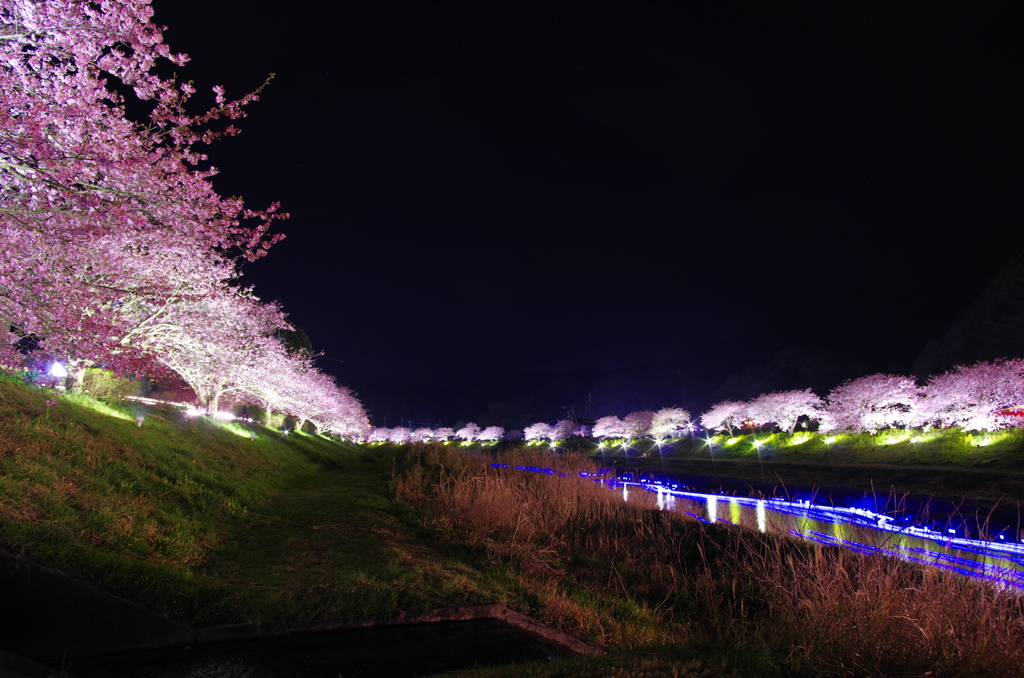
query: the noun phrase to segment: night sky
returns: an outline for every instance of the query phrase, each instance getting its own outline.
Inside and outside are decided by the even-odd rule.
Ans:
[[[360,393],[375,424],[454,424],[458,418],[514,426],[563,415],[567,405],[592,416],[673,405],[699,410],[718,397],[749,397],[762,388],[814,387],[823,394],[842,379],[882,370],[908,373],[927,340],[941,336],[1023,246],[1024,95],[1019,85],[1024,29],[1020,3],[928,3],[927,11],[883,2],[784,10],[767,3],[588,2],[304,2],[250,4],[155,0],[155,22],[167,26],[166,42],[194,59],[178,74],[204,91],[219,83],[237,97],[277,74],[241,125],[243,133],[210,148],[220,193],[244,196],[255,209],[277,200],[292,217],[279,228],[288,236],[259,262],[243,265],[244,279],[263,299],[278,300],[323,354],[317,365]]]

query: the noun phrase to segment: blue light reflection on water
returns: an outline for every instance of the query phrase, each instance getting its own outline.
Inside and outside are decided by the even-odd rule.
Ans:
[[[787,534],[826,545],[843,547],[867,554],[881,554],[988,581],[1024,593],[1024,543],[1015,543],[1000,533],[995,541],[956,535],[963,530],[955,528],[940,530],[908,523],[909,517],[899,519],[859,506],[832,506],[817,504],[807,499],[754,498],[697,492],[681,489],[681,484],[671,479],[635,480],[629,475],[612,479],[605,475],[580,472],[581,476],[622,492],[627,502],[631,487],[656,494],[657,508],[681,511],[704,523],[724,522],[763,532]],[[517,466],[518,470],[556,475],[554,470],[537,467]]]

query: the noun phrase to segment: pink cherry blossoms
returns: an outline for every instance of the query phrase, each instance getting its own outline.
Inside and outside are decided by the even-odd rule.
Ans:
[[[169,368],[192,386],[200,403],[212,414],[223,398],[257,402],[315,424],[320,430],[346,436],[364,435],[367,421],[357,399],[302,359],[289,355],[273,336],[276,330],[290,328],[282,312],[233,285],[237,258],[258,259],[282,236],[269,233],[273,220],[285,218],[273,204],[263,210],[248,210],[239,198],[223,198],[214,191],[202,146],[236,131],[231,121],[244,116],[244,107],[257,98],[257,92],[229,102],[222,88],[213,88],[213,106],[200,116],[185,113],[195,88],[154,74],[160,59],[181,65],[188,59],[165,46],[161,30],[149,21],[153,11],[146,0],[121,0],[99,3],[76,0],[0,0],[0,252],[0,330],[0,362],[14,367],[22,359],[13,347],[20,338],[32,336],[46,353],[70,362],[73,375],[91,364],[137,373]],[[131,120],[112,82],[127,84],[149,111],[145,123]]]
[[[1021,417],[1013,415],[1024,407],[1024,359],[1006,359],[957,367],[941,375],[931,377],[925,386],[918,386],[914,378],[900,375],[874,374],[845,382],[832,390],[824,400],[807,390],[765,394],[749,402],[722,401],[701,416],[701,423],[706,429],[732,431],[747,422],[757,426],[775,425],[792,433],[800,418],[818,421],[818,430],[825,432],[875,432],[891,428],[959,427],[969,431],[990,431],[1022,424]]]

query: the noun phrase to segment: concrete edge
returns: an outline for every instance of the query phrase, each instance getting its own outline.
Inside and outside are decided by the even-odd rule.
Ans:
[[[116,603],[124,609],[161,617],[172,627],[158,637],[146,641],[89,648],[78,648],[64,653],[67,658],[80,658],[183,647],[191,645],[275,637],[368,627],[425,624],[429,623],[491,619],[499,620],[576,654],[587,655],[599,655],[605,652],[570,635],[549,627],[500,603],[480,604],[433,609],[423,613],[400,612],[391,617],[373,616],[345,618],[324,623],[291,627],[284,621],[256,622],[193,629],[168,619],[161,614],[136,602],[98,588],[92,584],[19,555],[0,549],[0,566],[15,570],[27,568],[64,580],[71,586]],[[7,661],[0,661],[0,670],[8,672],[16,668],[8,663],[25,658],[7,653]],[[35,664],[35,670],[40,670],[41,664]]]
[[[527,616],[510,609],[502,605],[505,614],[500,618],[510,625],[540,637],[580,655],[597,656],[607,654],[603,650],[587,643],[569,634],[559,631],[541,623]]]
[[[494,603],[434,609],[423,613],[401,612],[394,616],[382,619],[376,616],[346,618],[321,624],[288,627],[283,621],[264,623],[258,622],[201,628],[196,630],[194,639],[196,644],[202,644],[315,633],[339,630],[381,626],[413,625],[443,622],[495,619],[545,640],[576,654],[593,656],[605,653],[601,650],[567,634],[540,623],[499,603]]]

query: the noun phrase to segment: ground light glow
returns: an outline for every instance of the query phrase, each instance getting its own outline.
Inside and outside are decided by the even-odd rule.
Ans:
[[[134,417],[120,410],[114,408],[102,402],[86,396],[70,396],[69,399],[77,405],[91,410],[98,413],[115,418],[135,422]]]

